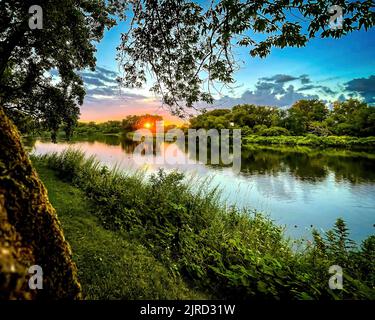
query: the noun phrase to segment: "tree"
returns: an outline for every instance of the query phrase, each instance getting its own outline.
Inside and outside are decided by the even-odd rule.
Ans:
[[[234,81],[233,76],[238,67],[234,55],[234,47],[239,46],[249,47],[251,56],[266,57],[273,47],[302,47],[312,38],[319,36],[323,38],[328,37],[338,38],[356,30],[367,29],[373,26],[375,21],[375,14],[372,10],[373,1],[348,1],[340,0],[330,1],[276,0],[272,1],[256,0],[214,0],[207,2],[172,0],[135,0],[130,7],[132,11],[132,19],[127,30],[122,35],[122,41],[118,49],[119,59],[124,73],[120,80],[127,87],[139,87],[146,82],[149,73],[155,81],[151,90],[162,96],[163,103],[169,107],[174,114],[183,115],[187,107],[194,107],[195,102],[202,101],[211,103],[213,99],[212,90],[218,82],[227,85]],[[344,14],[342,28],[329,28],[332,15],[329,10],[331,5],[340,5]]]
[[[139,117],[136,123],[134,128],[135,130],[140,129],[147,129],[153,131],[151,132],[156,132],[156,122],[161,121],[163,120],[162,116],[156,115],[145,114],[140,116]]]
[[[130,115],[128,116],[122,120],[122,130],[125,132],[131,132],[135,130],[136,130],[136,126],[138,119],[139,121],[139,116],[135,115]]]
[[[59,95],[69,102],[70,111],[58,116],[67,122],[66,127],[71,128],[79,110],[72,105],[82,104],[84,93],[82,80],[75,71],[95,67],[95,44],[102,38],[104,30],[113,26],[116,22],[113,15],[121,19],[131,16],[129,28],[121,37],[121,44],[118,48],[119,58],[124,73],[120,79],[125,86],[140,87],[147,79],[147,69],[156,81],[151,90],[162,96],[162,100],[175,114],[182,115],[187,107],[193,107],[197,101],[213,102],[213,96],[211,90],[216,83],[231,84],[237,67],[233,49],[236,45],[249,47],[251,56],[267,57],[273,47],[304,46],[310,38],[317,36],[338,38],[354,30],[366,29],[373,26],[375,18],[372,10],[372,1],[350,1],[338,0],[331,4],[340,5],[346,15],[341,29],[329,29],[330,15],[328,8],[331,3],[324,0],[311,1],[293,0],[276,0],[271,2],[262,0],[212,0],[209,5],[197,1],[167,0],[2,0],[0,5],[0,104],[8,110],[15,108],[36,118],[40,117],[55,130],[56,121],[46,119],[50,114],[41,110],[33,104],[45,96],[44,91],[55,88],[54,96]],[[28,25],[30,17],[28,10],[34,4],[43,8],[43,28],[31,30]],[[56,69],[61,81],[57,86],[48,75],[50,69]]]
[[[232,121],[233,117],[231,110],[227,109],[216,109],[204,113],[199,115],[195,117],[190,117],[190,128],[202,128],[209,129],[214,128],[218,129],[229,128],[230,126],[230,122]]]
[[[340,135],[345,135],[364,136],[375,135],[375,108],[369,106],[364,102],[360,101],[356,99],[350,99],[343,102],[338,101],[334,103],[332,112],[327,121],[331,126],[334,133]]]
[[[18,131],[0,107],[0,274],[0,299],[29,299],[33,298],[50,299],[75,299],[81,297],[81,288],[78,280],[77,269],[72,259],[71,249],[64,236],[55,211],[48,199],[46,189],[40,180],[29,159],[27,154],[22,145]],[[28,269],[34,265],[39,265],[43,272],[43,290],[33,290],[28,285]]]
[[[122,120],[122,128],[124,132],[130,132],[134,131],[138,129],[148,129],[154,132],[156,131],[156,123],[157,121],[161,121],[164,119],[160,116],[158,115],[154,115],[147,114],[143,115],[130,115],[126,117],[126,118]]]
[[[315,130],[314,122],[321,122],[325,120],[329,112],[328,108],[322,101],[316,100],[300,100],[295,103],[287,110],[286,127],[292,132],[297,135],[304,134],[310,130]]]
[[[47,128],[55,132],[63,122],[69,134],[78,117],[80,109],[76,106],[82,104],[85,93],[82,80],[77,71],[86,68],[95,69],[95,43],[102,38],[105,28],[109,28],[115,24],[115,20],[109,16],[115,12],[112,1],[98,0],[94,1],[88,0],[51,0],[47,1],[35,0],[5,0],[0,2],[0,103],[8,114],[11,109],[16,109],[44,123]],[[33,5],[39,5],[43,11],[43,24],[42,29],[30,29],[29,24],[30,15],[29,8]],[[58,83],[53,82],[49,72],[54,69],[58,72],[59,79]]]
[[[233,116],[233,122],[239,126],[243,126],[247,125],[251,128],[258,125],[263,125],[269,127],[273,125],[277,125],[279,120],[278,109],[268,106],[260,106],[244,104],[242,105],[234,106],[232,110]]]

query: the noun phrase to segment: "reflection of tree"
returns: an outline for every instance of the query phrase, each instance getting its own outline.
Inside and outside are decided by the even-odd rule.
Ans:
[[[241,167],[241,171],[251,174],[257,173],[262,174],[276,175],[280,172],[285,172],[287,168],[284,165],[280,160],[280,155],[272,152],[264,152],[264,153],[259,150],[243,150],[242,152]]]
[[[336,181],[348,181],[354,184],[369,181],[375,181],[375,173],[372,169],[375,164],[375,153],[355,152],[345,150],[329,149],[313,149],[306,147],[281,147],[255,146],[243,148],[242,152],[241,167],[242,174],[264,174],[276,176],[284,172],[288,172],[293,176],[301,180],[307,180],[311,182],[320,182],[327,178],[330,173],[334,174]],[[139,143],[128,139],[120,139],[117,137],[103,136],[101,142],[113,145],[121,143],[121,147],[125,152],[131,154]],[[211,167],[222,167],[222,164],[216,165],[210,165],[211,145],[210,142],[207,149],[208,163]],[[198,160],[199,146],[197,142],[197,155],[188,154],[189,158],[193,160]],[[184,152],[187,153],[188,149],[188,144],[186,143]],[[155,155],[156,145],[154,140],[154,153]]]
[[[130,139],[126,137],[122,138],[121,139],[121,148],[128,154],[133,154],[135,149],[141,142],[137,142]],[[163,145],[160,146],[157,144],[155,139],[153,139],[153,152],[154,156],[157,152],[160,152],[163,147]],[[148,151],[150,146],[149,147],[146,143],[145,145],[145,147]]]
[[[328,174],[329,170],[328,171],[323,162],[321,162],[319,158],[312,157],[308,154],[304,153],[290,153],[280,152],[279,155],[283,162],[288,168],[291,173],[302,180],[308,180],[314,182],[323,181]]]
[[[120,144],[120,138],[118,136],[114,135],[100,135],[95,140],[100,142],[105,143],[109,145],[113,145],[115,146]]]
[[[326,178],[329,173],[333,173],[337,181],[345,180],[355,184],[366,181],[375,181],[375,174],[372,169],[375,163],[374,155],[364,153],[352,154],[345,151],[332,149],[328,150],[310,149],[311,148],[271,147],[273,148],[259,146],[245,149],[242,153],[242,172],[267,174],[274,175],[280,172],[288,171],[294,176],[302,180],[308,180],[314,182],[319,182]]]
[[[327,160],[327,165],[335,170],[335,177],[336,181],[349,181],[354,184],[369,181],[375,181],[375,174],[373,169],[374,167],[375,161],[372,159],[363,158],[359,157],[352,157],[350,158],[345,158],[345,160],[341,158],[331,158]]]
[[[73,137],[72,142],[77,142],[86,141],[90,143],[100,142],[104,143],[108,145],[116,146],[120,144],[120,138],[116,135],[110,135],[96,134],[98,135],[78,136]]]
[[[135,142],[129,139],[121,139],[121,146],[122,150],[124,150],[126,154],[131,154],[135,151],[134,150],[139,143],[140,142]]]

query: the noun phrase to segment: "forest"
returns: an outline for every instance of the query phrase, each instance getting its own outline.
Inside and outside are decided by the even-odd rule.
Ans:
[[[363,102],[353,99],[341,102],[334,102],[330,110],[323,101],[315,100],[301,100],[296,102],[289,108],[277,108],[270,106],[240,105],[235,106],[231,109],[219,109],[211,110],[190,120],[191,128],[214,128],[218,129],[231,128],[237,128],[241,129],[244,136],[254,134],[262,136],[301,136],[309,134],[313,134],[319,136],[349,136],[362,137],[375,136],[375,108],[370,106]]]

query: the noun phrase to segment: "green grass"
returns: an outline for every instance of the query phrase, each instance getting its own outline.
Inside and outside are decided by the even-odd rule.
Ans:
[[[141,244],[120,234],[103,228],[95,214],[96,207],[92,200],[88,199],[82,191],[58,178],[53,170],[49,169],[40,161],[32,161],[48,190],[49,198],[56,210],[63,227],[65,236],[72,248],[73,256],[78,268],[79,276],[85,298],[90,299],[201,299],[208,297],[190,288],[180,279],[175,277]]]
[[[244,137],[242,142],[244,146],[254,144],[273,145],[271,144],[280,145],[289,145],[308,146],[331,147],[360,147],[358,146],[367,147],[375,147],[375,137],[366,137],[362,138],[347,136],[325,136],[327,137],[312,135],[314,134],[309,134],[305,136],[271,136],[249,135]]]
[[[56,206],[68,239],[72,245],[81,277],[88,297],[112,298],[117,297],[132,298],[197,297],[197,292],[207,292],[212,298],[263,299],[375,299],[375,236],[370,236],[359,247],[348,238],[348,231],[343,220],[338,219],[333,229],[325,234],[313,233],[313,241],[300,243],[299,250],[295,250],[295,244],[284,237],[283,229],[261,214],[255,211],[224,206],[220,201],[218,192],[194,181],[185,181],[182,174],[175,172],[168,174],[161,171],[147,179],[143,176],[108,170],[93,158],[87,159],[82,152],[69,149],[60,154],[53,154],[33,159],[48,188],[65,196],[51,193],[51,202]],[[330,290],[328,280],[332,275],[327,271],[331,265],[340,265],[344,270],[344,289],[340,291]],[[66,182],[59,187],[61,181],[49,182],[43,175],[46,166],[57,173],[56,177]],[[121,267],[129,265],[130,275]],[[68,206],[73,212],[63,213]],[[187,290],[187,283],[196,290]],[[65,199],[73,196],[79,200]]]

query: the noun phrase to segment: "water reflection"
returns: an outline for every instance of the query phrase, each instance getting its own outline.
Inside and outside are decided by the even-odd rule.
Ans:
[[[323,150],[307,148],[288,148],[284,147],[274,148],[255,146],[242,151],[242,172],[250,174],[258,173],[263,174],[276,175],[282,172],[288,172],[299,179],[317,183],[325,180],[329,174],[333,173],[337,182],[346,181],[355,184],[368,181],[375,182],[375,171],[371,170],[375,164],[375,153],[332,149],[327,149]]]
[[[154,150],[154,154],[134,158],[132,153],[139,143],[107,135],[74,140],[70,142],[62,141],[55,145],[46,140],[28,140],[24,142],[36,154],[43,154],[55,151],[60,151],[70,146],[80,148],[89,155],[94,155],[102,162],[110,166],[116,165],[126,170],[144,168],[151,172],[161,167],[167,170],[177,169],[198,177],[211,177],[213,185],[219,185],[223,192],[223,200],[230,204],[251,207],[269,213],[274,220],[287,226],[287,233],[293,236],[308,236],[311,225],[324,230],[330,228],[338,216],[342,217],[348,222],[353,240],[360,240],[370,234],[374,234],[375,209],[375,153],[358,150],[327,149],[323,150],[300,147],[267,147],[253,146],[242,149],[241,173],[234,173],[229,166],[197,164],[188,164],[188,160],[196,160],[195,155],[188,154],[186,150],[174,149],[174,154],[165,154],[167,143],[161,146],[160,154]],[[185,165],[163,162],[165,156],[186,160]]]

